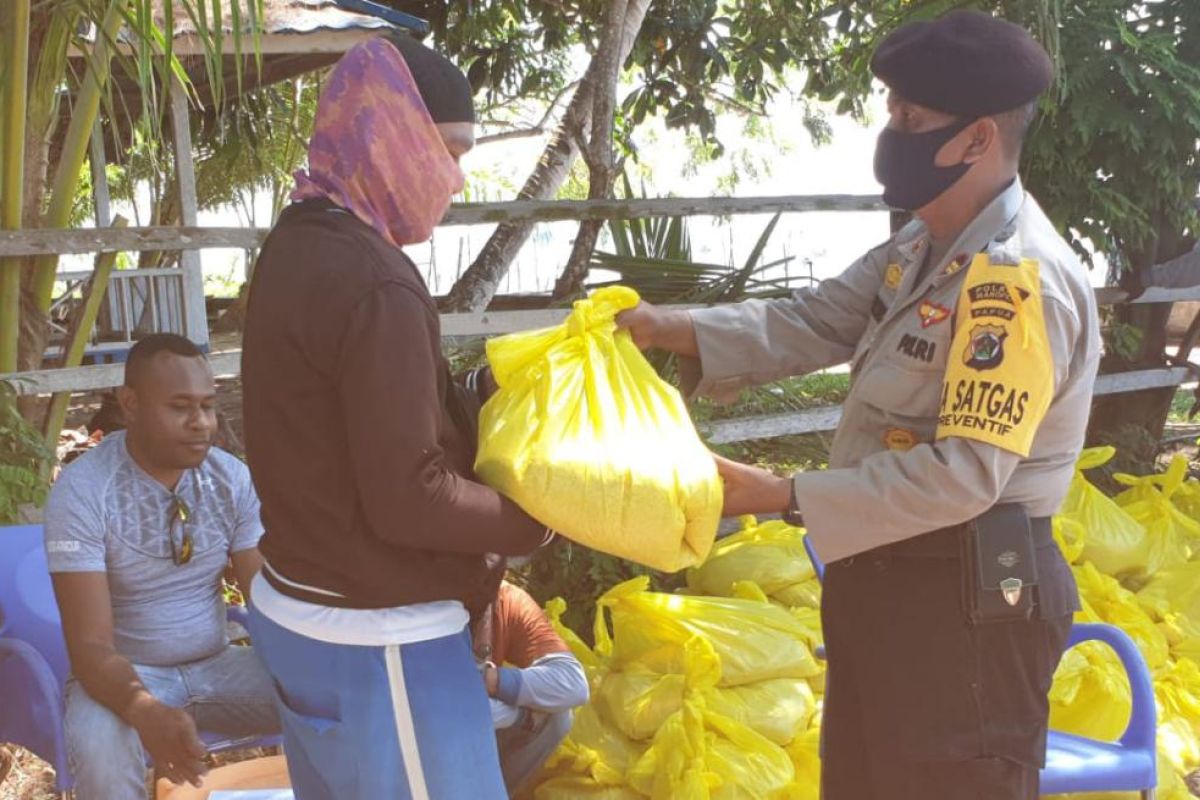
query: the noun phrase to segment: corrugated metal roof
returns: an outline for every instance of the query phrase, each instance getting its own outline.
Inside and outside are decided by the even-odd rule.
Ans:
[[[324,31],[389,29],[397,27],[377,17],[351,12],[338,7],[333,0],[262,0],[263,12],[260,28],[264,34],[302,34]],[[250,0],[220,0],[224,11],[222,25],[225,33],[233,33],[232,8],[234,1],[238,4],[243,32],[248,32],[250,28]],[[176,5],[174,9],[174,38],[196,34],[196,27],[192,19]],[[165,22],[160,1],[155,3],[155,20],[162,27]]]
[[[358,32],[367,37],[374,31],[405,29],[420,36],[425,22],[367,0],[340,0],[345,5],[376,5],[380,12],[392,20],[339,7],[339,0],[263,0],[260,33],[274,38],[274,46],[262,54],[261,64],[250,67],[252,47],[248,41],[243,42],[243,57],[248,65],[243,73],[240,88],[235,81],[235,72],[227,66],[223,82],[222,95],[227,98],[237,94],[239,88],[246,91],[333,64],[340,56],[338,49],[314,49],[305,43],[305,38],[325,33],[350,34]],[[190,77],[203,106],[207,108],[213,95],[208,73],[192,45],[188,54],[180,54],[189,43],[181,41],[177,53]],[[232,3],[237,2],[243,34],[250,32],[250,0],[221,0],[223,33],[228,36],[233,33]],[[196,24],[176,0],[174,7],[174,40],[183,40],[196,35]],[[135,109],[140,90],[136,81],[118,71],[113,74],[114,91],[126,96],[125,105]],[[151,12],[160,29],[166,26],[162,0],[153,0]],[[226,62],[231,62],[236,56],[228,46],[224,52]],[[212,0],[195,0],[197,7],[202,1],[211,14]],[[210,16],[202,21],[212,30],[214,17]],[[346,40],[351,44],[360,37],[351,36]],[[72,57],[81,57],[82,52],[72,51]],[[124,31],[120,38],[128,40],[128,33]],[[403,24],[406,19],[412,20],[412,25]]]

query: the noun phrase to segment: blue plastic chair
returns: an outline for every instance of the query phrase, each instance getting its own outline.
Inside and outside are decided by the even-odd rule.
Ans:
[[[1088,641],[1100,641],[1114,649],[1127,675],[1131,687],[1132,711],[1126,730],[1116,742],[1104,742],[1053,730],[1048,732],[1046,763],[1040,774],[1040,790],[1043,795],[1108,791],[1139,792],[1143,800],[1153,800],[1157,783],[1156,738],[1156,703],[1149,669],[1132,639],[1116,626],[1098,623],[1075,623],[1072,628],[1068,642],[1069,647]],[[805,536],[804,545],[819,580],[824,580],[824,565],[814,550],[809,537]]]
[[[43,528],[39,525],[0,527],[0,740],[25,747],[50,764],[55,770],[57,792],[66,793],[74,787],[74,779],[67,762],[63,724],[65,683],[69,673],[69,662],[59,614],[43,546]],[[230,739],[201,731],[201,738],[211,752],[251,747],[268,747],[281,745],[281,736]],[[229,618],[245,624],[244,610],[230,607]]]

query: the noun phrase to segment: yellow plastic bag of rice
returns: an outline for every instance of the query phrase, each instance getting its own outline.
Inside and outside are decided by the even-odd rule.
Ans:
[[[566,601],[560,597],[554,597],[546,603],[545,611],[553,629],[567,645],[571,652],[589,672],[600,669],[602,665],[600,658],[577,634],[563,623],[561,619],[567,608]]]
[[[739,518],[741,530],[716,542],[705,562],[700,566],[687,570],[687,586],[695,593],[732,597],[734,583],[743,580],[753,581],[768,595],[813,578],[815,573],[803,545],[804,531],[779,520],[760,522],[752,514]]]
[[[1115,502],[1143,527],[1145,534],[1145,556],[1139,570],[1133,577],[1137,579],[1152,576],[1161,570],[1188,562],[1194,546],[1200,538],[1200,523],[1185,514],[1171,500],[1182,485],[1189,469],[1186,456],[1179,455],[1174,458],[1165,473],[1138,477],[1126,474],[1115,474],[1115,480],[1131,487],[1114,498]]]
[[[722,510],[722,486],[712,456],[699,438],[678,391],[660,379],[626,332],[616,330],[615,315],[638,304],[638,294],[627,287],[607,287],[576,303],[566,321],[557,327],[493,338],[487,342],[487,355],[499,388],[481,410],[476,472],[483,481],[500,491],[540,521],[580,544],[666,572],[701,564],[712,546]]]
[[[1052,529],[1053,537],[1066,561],[1071,564],[1076,563],[1081,559],[1086,543],[1086,532],[1080,522],[1075,517],[1065,517],[1061,515],[1055,515],[1052,519]]]
[[[1049,697],[1050,705],[1049,725],[1052,729],[1106,741],[1115,741],[1122,735],[1128,723],[1132,707],[1132,698],[1127,677],[1119,660],[1112,650],[1098,642],[1085,642],[1066,651],[1055,674]]]
[[[709,710],[745,725],[778,745],[790,744],[807,727],[815,711],[816,703],[812,690],[804,679],[778,678],[727,688],[713,688],[706,696]],[[632,740],[652,738],[669,716],[681,708],[684,700],[685,676],[678,674],[660,674],[634,666],[621,671],[608,672],[595,693],[603,715]]]
[[[791,759],[783,749],[744,725],[713,711],[708,702],[712,689],[720,680],[720,663],[711,645],[698,637],[693,637],[683,646],[687,683],[682,707],[665,721],[648,748],[627,773],[628,784],[653,800],[783,800],[796,774]]]
[[[786,607],[820,609],[821,586],[820,581],[815,576],[803,582],[784,587],[775,591],[769,596]]]
[[[1172,497],[1172,501],[1179,510],[1191,519],[1200,521],[1200,481],[1194,478],[1187,478]]]
[[[1137,596],[1120,585],[1116,579],[1100,573],[1092,564],[1086,563],[1073,568],[1083,609],[1075,617],[1076,622],[1104,622],[1120,628],[1133,639],[1150,669],[1154,670],[1166,663],[1169,656],[1169,645],[1164,633],[1139,601]]]
[[[798,679],[778,678],[727,688],[716,688],[707,696],[708,706],[715,713],[742,724],[776,744],[788,745],[806,730],[816,710],[816,699],[807,681]]]
[[[1141,524],[1084,477],[1084,471],[1098,467],[1108,462],[1115,454],[1115,447],[1106,446],[1084,449],[1077,461],[1075,473],[1058,515],[1078,524],[1084,533],[1083,560],[1092,562],[1102,573],[1119,577],[1126,573],[1135,573],[1143,570],[1148,556],[1145,531]]]
[[[1173,655],[1177,657],[1187,657],[1200,663],[1200,561],[1191,561],[1160,571],[1153,575],[1137,594],[1138,603],[1158,622],[1168,641]]]
[[[1177,774],[1185,775],[1200,767],[1200,667],[1189,659],[1183,658],[1155,672],[1153,682],[1158,714],[1158,751]]]
[[[786,610],[768,602],[736,598],[702,597],[649,592],[647,577],[641,576],[617,585],[598,599],[594,633],[597,654],[611,657],[610,668],[620,670],[633,664],[657,673],[684,673],[684,646],[696,635],[712,646],[720,661],[722,686],[734,686],[774,678],[806,678],[822,672],[805,641],[811,630]],[[607,621],[610,616],[612,625],[611,633]]]
[[[601,786],[620,786],[624,784],[626,772],[645,750],[646,744],[633,742],[603,720],[597,712],[595,705],[590,703],[576,709],[570,734],[545,763],[543,769],[543,777],[570,775],[582,776]]]
[[[601,784],[586,776],[573,775],[554,776],[539,785],[533,794],[534,800],[644,800],[640,794],[626,787]]]
[[[794,766],[795,776],[786,796],[790,800],[820,800],[820,772],[821,768],[820,751],[820,728],[811,728],[786,748]]]
[[[1168,612],[1158,624],[1167,639],[1172,656],[1177,659],[1189,659],[1194,662],[1200,663],[1200,623],[1180,613]]]

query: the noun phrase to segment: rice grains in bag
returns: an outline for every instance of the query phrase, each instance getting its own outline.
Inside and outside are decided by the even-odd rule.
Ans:
[[[625,332],[616,330],[615,315],[638,304],[638,294],[627,287],[607,287],[576,303],[567,320],[558,327],[494,338],[487,342],[488,359],[499,389],[482,408],[476,471],[482,480],[497,489],[541,522],[580,544],[666,572],[701,564],[712,546],[722,510],[722,487],[712,456],[699,438],[679,392],[661,379]]]

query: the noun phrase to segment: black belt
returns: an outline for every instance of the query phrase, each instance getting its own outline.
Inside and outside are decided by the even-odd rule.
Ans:
[[[956,525],[913,537],[873,549],[868,554],[901,558],[960,558],[962,545],[961,538],[965,525]],[[1051,517],[1046,517],[1029,518],[1034,546],[1039,549],[1054,546]]]

